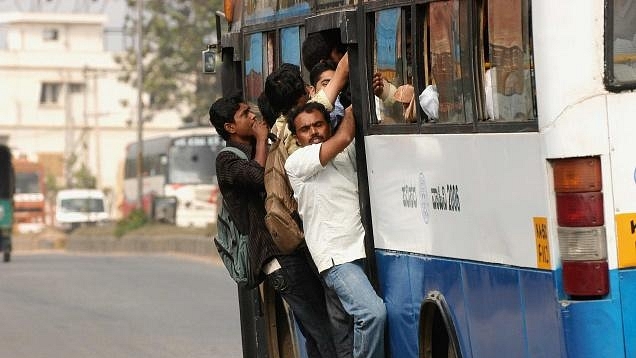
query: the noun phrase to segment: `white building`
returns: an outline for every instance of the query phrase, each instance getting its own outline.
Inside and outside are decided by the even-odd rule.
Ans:
[[[123,161],[125,146],[137,139],[137,89],[117,80],[121,70],[114,60],[114,54],[104,50],[104,28],[107,18],[101,14],[6,12],[0,14],[0,142],[4,139],[12,148],[31,155],[39,155],[43,158],[63,158],[64,173],[53,173],[61,176],[62,185],[68,177],[68,158],[77,157],[76,170],[83,162],[97,178],[98,187],[117,190],[119,167]],[[144,124],[144,137],[172,131],[182,123],[177,113],[161,113]]]

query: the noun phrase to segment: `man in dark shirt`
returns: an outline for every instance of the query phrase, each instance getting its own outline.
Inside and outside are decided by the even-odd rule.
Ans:
[[[218,99],[210,108],[210,120],[219,135],[226,140],[228,146],[236,147],[244,152],[249,159],[242,159],[234,153],[227,151],[220,152],[216,160],[216,169],[220,191],[239,230],[249,236],[248,249],[251,267],[254,271],[255,276],[266,279],[290,306],[305,338],[309,358],[329,358],[336,357],[321,283],[308,262],[308,253],[305,246],[290,255],[282,255],[274,243],[265,225],[265,215],[264,200],[266,196],[264,185],[264,170],[268,149],[267,141],[269,130],[265,121],[256,118],[247,104],[242,102],[240,96]]]

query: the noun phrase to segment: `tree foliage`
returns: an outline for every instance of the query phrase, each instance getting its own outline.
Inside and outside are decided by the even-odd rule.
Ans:
[[[217,91],[214,85],[215,77],[201,73],[201,51],[207,48],[207,44],[212,42],[215,31],[215,11],[222,9],[222,0],[146,0],[144,3],[142,53],[144,68],[144,91],[149,100],[144,109],[151,112],[168,109],[179,109],[184,122],[203,122],[207,120],[207,111],[212,99],[216,97]],[[126,53],[117,59],[123,68],[124,74],[121,79],[137,88],[137,78],[135,46],[131,46]],[[128,4],[132,10],[126,20],[126,28],[136,44],[136,0],[128,0]]]

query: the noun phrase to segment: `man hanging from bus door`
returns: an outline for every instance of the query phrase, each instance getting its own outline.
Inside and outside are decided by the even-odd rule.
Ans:
[[[285,145],[285,147],[290,154],[297,149],[296,141],[289,131],[286,115],[293,107],[304,104],[307,100],[307,88],[298,67],[290,64],[284,64],[267,77],[265,87],[265,96],[270,104],[261,103],[265,111],[269,112],[268,106],[271,111],[279,116],[272,131],[278,135]],[[352,323],[351,319],[342,306],[335,292],[327,288],[325,288],[325,297],[330,320],[332,324],[333,335],[338,358],[352,358],[353,350]],[[310,101],[318,101],[331,108],[336,97],[348,78],[348,55],[345,55],[339,63],[328,84],[316,92],[318,92]]]
[[[320,103],[308,103],[294,109],[289,115],[289,128],[296,138],[300,148],[290,155],[285,166],[304,225],[306,243],[317,267],[327,286],[336,292],[345,309],[354,319],[353,358],[379,358],[384,356],[384,333],[386,318],[386,307],[370,283],[364,270],[366,255],[364,245],[365,232],[361,221],[358,192],[355,146],[355,119],[349,106],[338,130],[332,136],[329,124],[329,114]]]
[[[217,156],[216,165],[219,187],[228,208],[240,231],[249,235],[248,249],[251,267],[255,275],[268,281],[290,307],[306,340],[307,353],[310,358],[331,358],[336,356],[331,335],[330,324],[326,310],[322,285],[309,265],[305,254],[300,249],[289,255],[283,255],[273,242],[264,220],[265,214],[264,202],[265,192],[263,179],[265,163],[268,151],[268,137],[269,129],[264,120],[258,119],[249,109],[249,105],[243,102],[240,95],[218,99],[209,109],[211,123],[222,138],[226,140],[228,146],[234,147],[244,152],[249,159],[245,161],[233,152],[223,151]]]

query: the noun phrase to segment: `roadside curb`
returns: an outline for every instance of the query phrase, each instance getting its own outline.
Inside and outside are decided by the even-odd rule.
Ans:
[[[27,235],[14,235],[12,239],[12,247],[14,252],[41,250],[57,250],[75,253],[115,253],[180,254],[204,258],[209,257],[215,261],[219,261],[218,253],[211,237],[196,235],[126,235],[120,238],[108,235],[74,234],[69,236],[41,237],[34,237]]]
[[[164,236],[160,235],[148,236],[125,236],[121,238],[117,238],[112,236],[72,235],[66,241],[65,249],[69,252],[115,253],[127,252],[130,253],[177,253],[195,256],[212,257],[218,257],[218,254],[211,238],[207,237],[183,235],[185,236]]]

